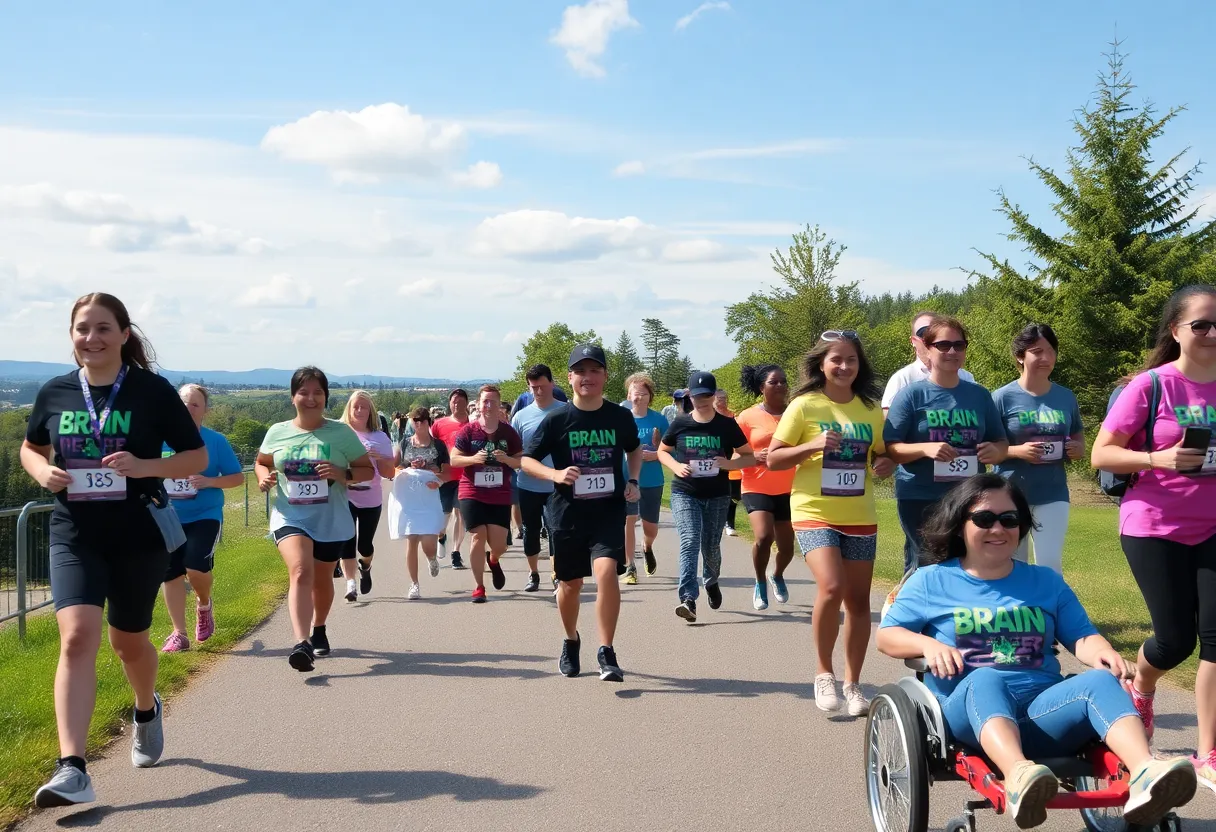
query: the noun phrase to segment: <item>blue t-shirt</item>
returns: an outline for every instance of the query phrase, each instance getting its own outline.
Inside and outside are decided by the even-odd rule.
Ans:
[[[638,437],[644,449],[649,450],[658,449],[653,440],[654,430],[658,428],[660,440],[666,433],[669,427],[669,422],[662,414],[652,409],[648,409],[647,414],[642,417],[633,416],[638,432]],[[665,483],[662,464],[657,461],[643,462],[639,479],[639,488],[645,488],[662,487]],[[628,460],[624,459],[622,464],[626,480],[628,480]],[[624,404],[625,409],[630,409],[630,404]]]
[[[1040,464],[1011,458],[995,466],[993,471],[1016,482],[1026,495],[1031,505],[1041,505],[1053,502],[1070,501],[1066,477],[1064,444],[1071,436],[1084,433],[1077,399],[1070,389],[1054,384],[1044,396],[1035,396],[1023,389],[1016,380],[993,392],[993,400],[1003,420],[1006,434],[1011,446],[1034,442],[1041,443],[1049,450]]]
[[[516,399],[511,411],[511,415],[512,419],[522,411],[526,407],[534,403],[534,397],[530,390],[523,392],[520,397]],[[553,395],[556,401],[564,402],[568,401],[566,393],[559,387],[554,384],[553,391]]]
[[[1051,647],[1057,639],[1070,651],[1080,639],[1098,633],[1072,589],[1050,568],[1014,561],[1012,573],[999,580],[984,581],[966,573],[959,558],[920,568],[907,579],[881,621],[880,628],[895,626],[933,637],[937,641],[957,648],[965,660],[964,675],[943,680],[926,673],[925,682],[938,695],[948,696],[967,673],[976,668],[991,667],[1008,674],[1007,685],[1017,698],[1032,696],[1061,680],[1060,664]]]
[[[208,456],[208,465],[200,475],[211,478],[241,473],[242,467],[226,436],[204,426],[200,431]],[[173,498],[173,504],[182,523],[188,523],[206,519],[216,520],[222,523],[224,501],[223,490],[218,488],[205,488],[197,492],[197,496],[181,499]],[[163,450],[167,454],[172,452],[166,445]],[[169,489],[171,497],[174,489]]]
[[[922,458],[897,467],[895,492],[897,499],[938,500],[962,479],[981,472],[983,467],[974,460],[978,443],[1002,441],[1006,439],[1003,423],[989,392],[979,384],[961,380],[955,388],[943,388],[930,381],[915,382],[899,391],[890,406],[883,432],[884,443],[889,447],[893,442],[912,443],[947,442],[959,452],[960,458],[952,465]],[[972,467],[965,469],[961,466],[969,460]]]
[[[523,446],[526,448],[546,415],[556,409],[568,406],[564,401],[556,400],[548,408],[542,409],[534,402],[519,410],[511,420],[511,425],[520,436]],[[534,478],[520,470],[515,481],[516,487],[535,493],[553,493],[555,484],[548,480]],[[551,457],[547,457],[542,461],[547,465],[552,466]]]

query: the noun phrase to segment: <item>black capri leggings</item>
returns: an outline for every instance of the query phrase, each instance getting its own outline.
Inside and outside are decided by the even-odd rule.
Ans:
[[[1131,571],[1148,606],[1154,633],[1143,645],[1145,658],[1152,666],[1163,671],[1173,669],[1191,656],[1198,638],[1200,660],[1216,663],[1216,535],[1201,543],[1188,545],[1161,538],[1120,537]]]
[[[350,510],[356,526],[356,534],[344,544],[342,559],[350,559],[356,557],[356,550],[358,555],[364,558],[371,558],[374,553],[374,538],[382,511],[382,506],[376,506],[368,508],[361,508],[349,503]]]
[[[541,551],[541,525],[548,525],[547,520],[548,502],[551,496],[551,492],[544,493],[529,491],[525,489],[516,489],[523,522],[523,546],[525,556],[538,556]]]

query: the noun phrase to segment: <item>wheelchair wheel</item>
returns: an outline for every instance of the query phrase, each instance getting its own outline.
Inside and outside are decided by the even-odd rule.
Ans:
[[[865,769],[867,796],[874,828],[879,832],[927,832],[929,810],[927,744],[924,727],[919,713],[905,692],[896,685],[888,685],[881,688],[872,700],[866,726]]]

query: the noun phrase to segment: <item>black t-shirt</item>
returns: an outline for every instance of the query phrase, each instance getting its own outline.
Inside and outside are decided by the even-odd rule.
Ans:
[[[52,464],[71,473],[79,468],[83,473],[97,469],[102,457],[124,450],[141,459],[160,459],[165,445],[177,453],[205,447],[201,435],[185,405],[169,382],[153,372],[130,366],[102,431],[102,445],[99,449],[91,429],[89,415],[76,371],[49,380],[38,392],[27,426],[26,439],[33,445],[54,447]],[[69,499],[68,488],[55,494],[56,505],[51,520],[52,543],[72,543],[163,546],[160,535],[142,497],[162,490],[163,480],[155,478],[127,479],[125,498],[103,499],[105,490],[89,495],[94,499]],[[113,385],[89,388],[96,413],[100,419]]]
[[[730,495],[729,471],[715,469],[710,461],[716,458],[731,459],[735,449],[747,445],[748,440],[734,419],[716,412],[709,423],[698,423],[691,414],[678,415],[672,422],[662,440],[663,444],[673,447],[672,455],[676,460],[693,468],[692,476],[686,478],[676,477],[672,479],[672,490],[703,499]]]
[[[546,415],[525,447],[524,455],[539,461],[550,455],[554,469],[560,470],[573,466],[580,468],[581,476],[574,486],[556,485],[550,508],[554,528],[563,531],[578,529],[588,531],[612,524],[623,524],[625,507],[624,490],[627,479],[622,473],[624,456],[640,446],[636,426],[631,412],[613,403],[603,402],[598,410],[583,411],[574,406],[555,408]]]

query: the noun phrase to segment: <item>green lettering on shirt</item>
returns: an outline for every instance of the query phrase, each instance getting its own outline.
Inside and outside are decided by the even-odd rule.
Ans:
[[[1067,418],[1064,411],[1056,409],[1042,408],[1036,411],[1025,411],[1018,414],[1019,418],[1019,425],[1024,426],[1035,424],[1063,425],[1067,423]]]
[[[973,633],[1022,633],[1045,634],[1045,613],[1041,608],[1016,605],[1011,608],[999,607],[994,611],[988,608],[954,608],[953,615],[956,635],[967,635]]]
[[[973,632],[974,627],[971,610],[964,608],[956,608],[953,613],[956,635],[965,635]]]
[[[867,423],[860,424],[852,423],[824,422],[820,421],[818,425],[821,432],[833,431],[841,434],[843,438],[860,440],[872,443],[873,439],[873,426]]]
[[[692,435],[686,435],[685,440],[685,445],[686,449],[696,449],[721,450],[721,441],[720,437],[714,436]]]
[[[87,411],[66,411],[61,414],[58,433],[62,435],[82,435],[91,433],[90,418]],[[102,434],[111,435],[118,433],[129,435],[131,423],[131,411],[112,411],[103,427]]]
[[[978,427],[978,414],[972,410],[939,410],[926,410],[926,418],[928,427]]]
[[[1209,426],[1216,426],[1216,405],[1178,405],[1174,407],[1176,419],[1181,427],[1196,425]]]
[[[568,434],[569,440],[570,449],[589,446],[608,447],[616,445],[616,434],[615,429],[606,429],[602,430],[586,430],[572,431]]]

